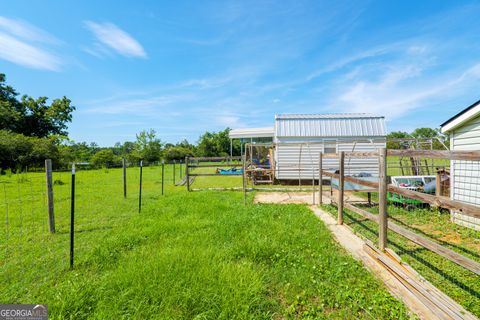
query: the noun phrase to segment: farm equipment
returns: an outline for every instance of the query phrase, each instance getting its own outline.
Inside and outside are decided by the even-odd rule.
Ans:
[[[436,190],[436,176],[391,176],[391,183],[395,186],[400,188],[404,188],[410,190],[430,194],[435,194]],[[428,207],[428,204],[416,199],[412,199],[396,193],[388,192],[387,195],[387,199],[396,205],[404,207],[408,210],[412,210],[416,208],[423,208]]]

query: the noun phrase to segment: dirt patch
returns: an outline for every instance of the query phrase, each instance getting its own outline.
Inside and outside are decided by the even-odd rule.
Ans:
[[[254,203],[266,203],[289,204],[313,204],[313,197],[312,192],[257,192],[256,197],[255,195]],[[364,202],[366,200],[351,193],[345,192],[345,201],[350,202]],[[323,204],[330,204],[330,192],[328,191],[323,193]],[[315,194],[315,203],[318,204],[318,190]],[[335,191],[333,194],[334,198],[337,196]]]
[[[288,204],[309,204],[309,205],[313,204],[313,196],[311,192],[258,192],[255,197],[254,203],[265,203]],[[318,203],[318,192],[315,195],[315,203]],[[330,201],[325,197],[324,198],[325,203]]]

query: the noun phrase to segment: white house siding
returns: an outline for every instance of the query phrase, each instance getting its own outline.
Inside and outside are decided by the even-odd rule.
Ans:
[[[275,153],[276,175],[276,179],[307,179],[318,178],[319,154],[323,151],[324,141],[333,142],[337,142],[337,151],[374,151],[386,146],[386,142],[385,138],[373,137],[352,138],[338,137],[339,138],[331,137],[326,138],[320,137],[285,137],[281,138],[277,138]],[[345,158],[345,175],[351,175],[366,172],[378,177],[378,158],[353,159]],[[338,169],[338,159],[332,158],[325,158],[323,161],[323,170],[334,171]]]
[[[463,202],[480,206],[480,161],[464,161],[456,160],[451,162],[451,198]],[[469,121],[464,125],[452,131],[450,140],[452,150],[480,150],[480,116]],[[480,230],[480,219],[467,216],[454,211],[452,214],[452,220],[459,224]]]

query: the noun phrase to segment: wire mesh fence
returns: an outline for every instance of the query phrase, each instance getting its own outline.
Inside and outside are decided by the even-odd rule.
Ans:
[[[53,277],[70,268],[69,260],[72,189],[72,171],[52,171],[52,180],[54,226],[55,232],[51,232],[49,221],[49,205],[46,172],[34,172],[10,173],[0,176],[0,213],[3,221],[0,225],[0,280],[3,290],[11,291],[12,296],[34,283],[36,279],[29,279],[29,284],[23,287],[18,280],[27,271],[38,280]],[[138,164],[130,164],[124,169],[116,163],[115,167],[94,169],[77,165],[75,176],[75,217],[74,221],[75,257],[75,265],[87,263],[101,248],[102,239],[128,220],[138,214],[140,171]],[[152,205],[164,193],[172,192],[176,181],[180,181],[184,175],[178,162],[168,164],[156,163],[144,164],[142,185],[143,191],[142,200],[145,205]],[[126,196],[123,192],[126,185]]]

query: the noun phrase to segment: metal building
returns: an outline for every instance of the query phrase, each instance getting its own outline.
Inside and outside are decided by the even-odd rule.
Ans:
[[[450,150],[463,150],[467,151],[480,150],[480,100],[473,104],[445,122],[441,126],[442,133],[450,134]],[[475,205],[480,205],[480,161],[452,160],[450,164],[450,195],[451,199],[460,201]],[[480,230],[480,219],[464,215],[456,212],[452,212],[452,220],[459,224]]]
[[[275,116],[275,131],[274,135],[276,176],[277,179],[311,179],[313,174],[318,180],[318,173],[315,173],[315,168],[318,168],[319,154],[336,153],[340,151],[375,151],[379,148],[386,146],[386,133],[385,120],[383,116],[377,116],[370,114],[358,113],[356,114],[289,114]],[[378,158],[366,159],[346,159],[345,166],[345,174],[350,175],[362,173],[368,173],[374,176],[378,176]],[[334,169],[338,167],[338,162],[334,159],[324,159],[323,164],[324,169]]]
[[[239,138],[244,142],[255,142],[258,138],[267,139],[271,136],[273,152],[273,158],[271,162],[275,172],[275,178],[282,180],[312,179],[312,175],[318,180],[318,162],[320,153],[337,153],[337,151],[375,151],[379,148],[386,146],[386,135],[385,120],[383,116],[377,116],[370,114],[358,113],[356,114],[292,114],[276,115],[274,121],[274,130],[265,128],[259,129],[237,129],[230,132],[230,139]],[[378,176],[378,158],[370,159],[346,159],[345,166],[345,174],[350,175],[366,172]],[[325,159],[323,163],[324,169],[334,169],[338,167],[338,162],[334,159]]]

